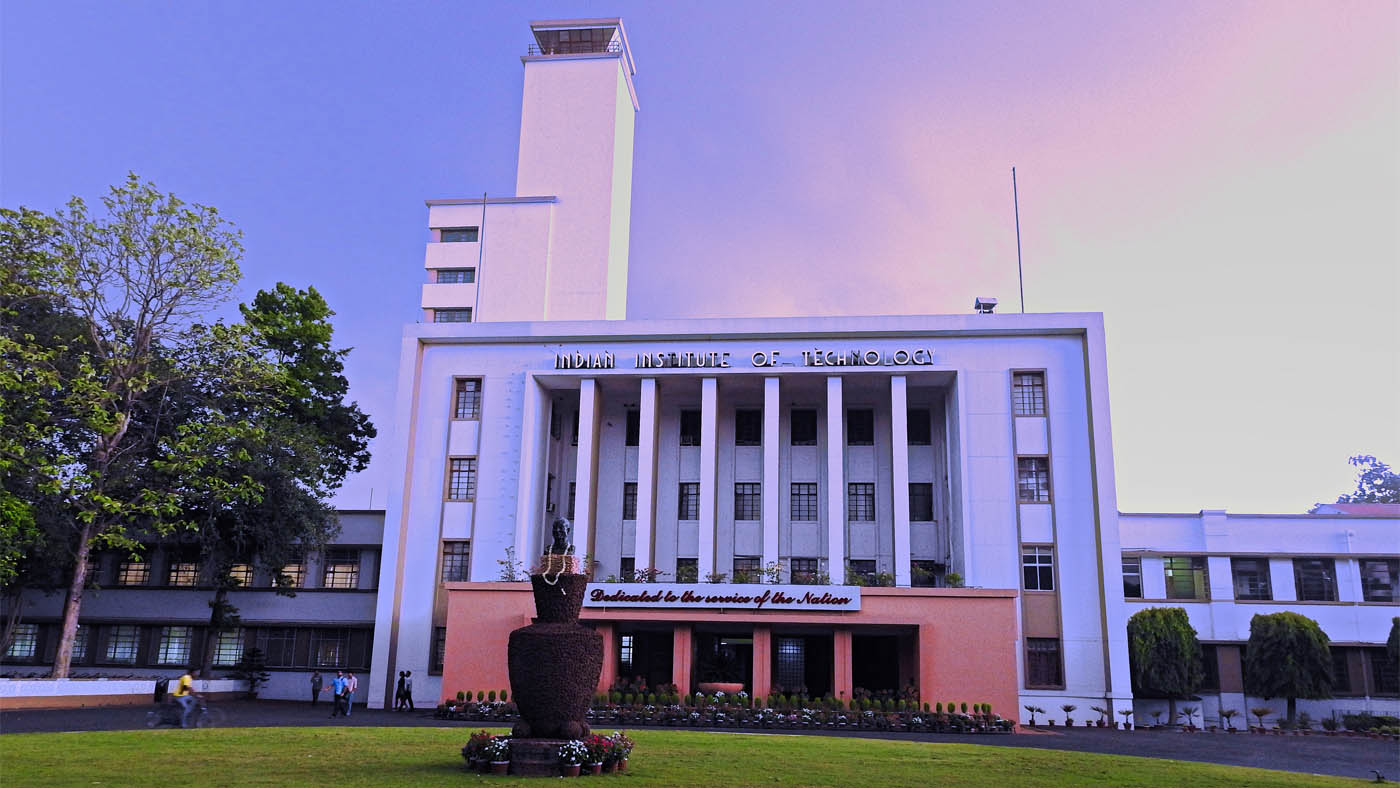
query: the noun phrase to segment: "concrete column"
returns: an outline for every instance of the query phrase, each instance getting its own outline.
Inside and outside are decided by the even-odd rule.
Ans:
[[[518,560],[529,561],[531,557],[544,553],[541,542],[542,526],[537,520],[544,508],[545,487],[549,429],[550,405],[548,394],[531,373],[526,373],[522,425],[520,472],[518,483],[514,541],[515,553]]]
[[[771,689],[772,683],[771,673],[773,641],[771,628],[766,626],[755,626],[753,630],[752,659],[752,676],[751,697],[755,699],[766,698]]]
[[[673,631],[673,650],[672,683],[676,685],[678,695],[689,695],[693,690],[690,679],[693,656],[692,629],[691,624],[675,624]]]
[[[592,543],[596,514],[596,494],[599,434],[601,403],[597,383],[595,379],[583,379],[580,386],[579,417],[579,432],[577,449],[574,532],[573,537],[576,553],[581,556],[592,554]]]
[[[780,463],[780,385],[778,377],[769,377],[764,380],[763,441],[762,551],[762,562],[765,567],[779,560],[779,539],[781,490]]]
[[[853,688],[852,665],[852,634],[850,628],[837,628],[834,633],[833,640],[833,693],[837,698],[849,701],[852,696]]]
[[[907,411],[907,385],[905,376],[893,376],[890,381],[891,397],[893,534],[894,572],[897,586],[906,587],[911,586],[908,444]]]
[[[654,541],[658,446],[659,400],[658,382],[654,377],[641,380],[641,392],[639,406],[639,438],[637,500],[634,553],[636,570],[640,571],[652,568],[654,561],[653,545]]]
[[[594,626],[595,631],[602,636],[602,666],[596,692],[607,692],[617,680],[618,662],[618,637],[615,624],[608,622],[599,622]]]
[[[704,581],[706,576],[716,571],[715,559],[716,545],[717,444],[717,378],[704,378],[702,382],[700,468],[700,489],[698,533],[698,566],[699,580]]]
[[[827,455],[827,532],[828,538],[827,555],[829,576],[834,584],[845,584],[846,487],[844,473],[845,426],[842,381],[839,376],[827,377],[826,443]]]

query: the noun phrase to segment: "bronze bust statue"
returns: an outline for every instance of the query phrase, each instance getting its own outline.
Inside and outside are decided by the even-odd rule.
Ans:
[[[572,533],[572,526],[569,520],[558,516],[553,522],[552,527],[553,541],[546,553],[552,555],[567,555],[573,553],[573,546],[571,541]]]

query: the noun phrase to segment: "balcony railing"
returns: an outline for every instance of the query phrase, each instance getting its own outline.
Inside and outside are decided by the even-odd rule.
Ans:
[[[611,53],[620,53],[622,49],[622,42],[615,38],[609,41],[571,41],[559,42],[544,46],[533,44],[529,46],[527,56],[543,56],[573,54]]]

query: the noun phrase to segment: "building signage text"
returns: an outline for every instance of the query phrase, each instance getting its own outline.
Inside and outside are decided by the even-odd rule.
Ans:
[[[721,584],[589,583],[583,604],[587,607],[778,610],[783,611],[860,611],[859,587],[843,586]]]
[[[780,350],[758,350],[748,356],[751,367],[761,368],[796,365],[799,357],[803,367],[878,366],[928,366],[934,364],[934,351],[930,348],[898,348],[891,350],[872,348],[837,349],[811,348],[785,358]],[[727,351],[662,351],[637,353],[634,362],[635,369],[697,368],[731,368],[731,353]],[[555,353],[554,369],[616,369],[616,355],[610,351],[592,352],[571,351]]]

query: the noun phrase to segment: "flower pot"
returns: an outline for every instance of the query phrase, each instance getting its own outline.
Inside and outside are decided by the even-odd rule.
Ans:
[[[617,762],[612,760],[604,761],[602,771],[606,774],[616,773],[617,768]]]
[[[492,761],[490,764],[490,768],[491,774],[504,776],[508,774],[510,762],[508,761]]]
[[[581,768],[580,764],[561,765],[561,776],[566,777],[578,777],[580,774]]]
[[[727,696],[736,694],[744,689],[744,684],[741,682],[699,682],[696,686],[697,690],[708,695],[711,695],[717,692],[724,692]]]
[[[623,758],[617,762],[617,771],[621,772],[625,771],[628,763],[628,758]]]
[[[603,765],[600,761],[599,763],[586,764],[587,774],[594,775],[600,775],[602,772]]]

